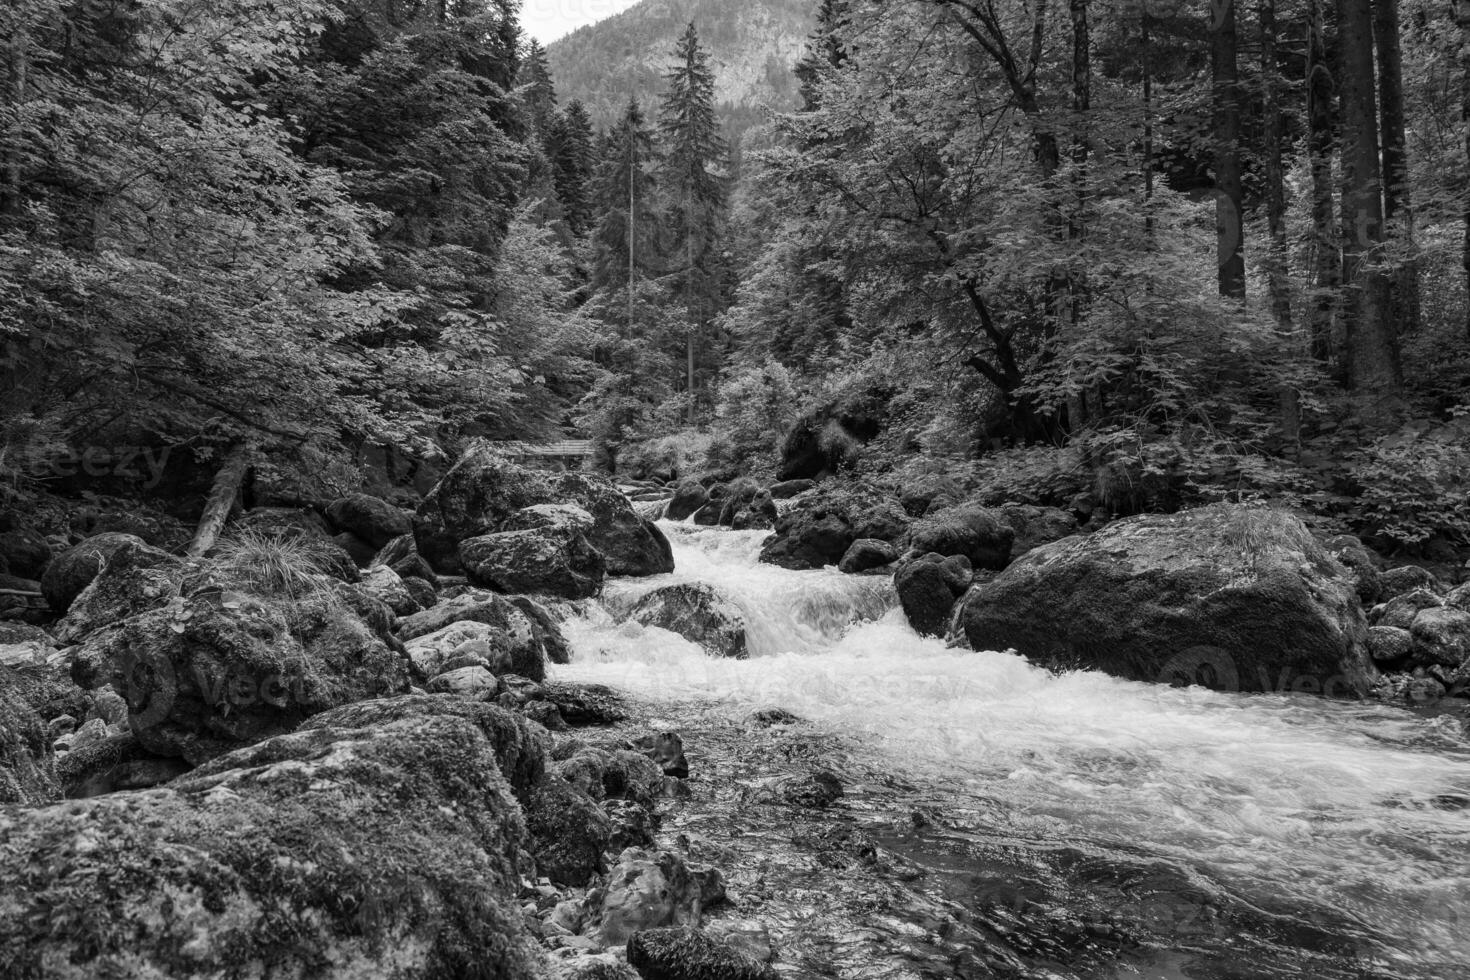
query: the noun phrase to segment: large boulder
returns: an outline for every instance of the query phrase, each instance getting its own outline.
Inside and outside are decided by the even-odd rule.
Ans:
[[[335,980],[390,975],[404,980],[480,976],[535,978],[545,974],[541,956],[525,930],[517,899],[529,838],[502,761],[505,734],[530,737],[523,722],[485,705],[478,717],[420,702],[409,715],[362,706],[357,727],[311,727],[238,751],[164,787],[26,810],[0,809],[0,880],[0,941],[7,976],[83,980],[101,977],[270,976]]]
[[[1014,535],[1009,557],[1014,559],[1040,546],[1069,536],[1078,532],[1078,522],[1073,514],[1060,508],[1021,504],[1006,504],[1000,508],[1001,518],[1013,529]]]
[[[492,663],[502,655],[510,665],[510,671],[539,682],[544,678],[546,661],[565,662],[566,645],[558,627],[549,618],[539,619],[526,608],[527,601],[520,597],[507,598],[493,593],[473,590],[406,618],[399,623],[398,633],[412,653],[416,648],[415,639],[432,636],[461,623],[477,623],[492,627],[495,634],[480,634],[495,652]]]
[[[919,554],[935,553],[944,556],[965,556],[975,568],[997,570],[1004,568],[1010,560],[1016,532],[1001,512],[968,504],[944,510],[916,521],[910,529],[908,541],[911,552]]]
[[[729,658],[743,658],[747,656],[746,622],[740,610],[711,586],[703,583],[681,583],[656,589],[643,596],[628,614],[628,619],[642,625],[662,628],[678,634],[718,656]]]
[[[592,516],[593,526],[586,534],[589,543],[606,558],[607,574],[613,576],[647,576],[672,572],[674,565],[671,545],[655,523],[639,515],[628,498],[607,479],[569,472],[560,476],[554,483],[551,494],[554,500],[574,503]]]
[[[634,934],[627,943],[628,963],[638,970],[643,980],[691,980],[697,978],[712,980],[776,980],[777,974],[769,966],[753,959],[743,952],[698,930],[686,927],[645,930]]]
[[[526,635],[535,631],[519,623],[512,628],[471,621],[461,621],[407,642],[407,650],[416,670],[424,677],[433,679],[455,662],[478,658],[495,675],[515,674],[539,682],[545,678],[545,659],[542,643]]]
[[[878,493],[841,484],[825,484],[801,498],[776,520],[774,535],[764,543],[760,561],[792,569],[809,569],[838,564],[855,541],[861,538],[889,540],[901,534],[907,519],[897,502]]]
[[[366,542],[377,552],[394,539],[412,533],[412,520],[406,512],[380,498],[357,492],[338,499],[329,504],[325,512],[327,518],[337,531],[349,533]]]
[[[838,566],[839,570],[847,574],[860,574],[885,567],[896,561],[899,557],[896,549],[887,541],[870,538],[861,538],[856,540],[844,555]]]
[[[1374,673],[1367,652],[1367,629],[1356,595],[1356,579],[1314,540],[1298,518],[1276,511],[1219,505],[1165,516],[1141,516],[1114,522],[1089,535],[1070,537],[1031,551],[992,579],[975,585],[964,599],[958,622],[973,649],[1014,649],[1038,664],[1088,668],[1127,678],[1148,681],[1210,680],[1218,687],[1248,691],[1313,690],[1342,694],[1365,692]]]
[[[602,552],[592,547],[582,533],[572,527],[563,526],[495,533],[469,539],[459,545],[460,562],[472,584],[511,594],[533,593],[572,599],[590,598],[600,593],[608,568]]]
[[[66,615],[56,627],[56,638],[63,644],[76,643],[97,630],[120,622],[132,616],[164,604],[178,594],[184,566],[182,561],[139,542],[126,542],[111,553],[103,567],[83,591],[73,599]]]
[[[905,562],[895,574],[894,583],[905,617],[914,630],[924,636],[942,637],[947,634],[955,604],[971,583],[971,568],[968,559],[961,555],[948,556],[930,553]]]
[[[337,591],[320,591],[295,599],[207,589],[125,621],[99,642],[85,646],[71,666],[74,679],[89,690],[108,684],[128,701],[129,725],[144,748],[160,756],[179,757],[197,765],[246,744],[294,729],[306,718],[341,704],[408,691],[407,659],[392,650]]]
[[[59,615],[67,611],[75,598],[85,590],[115,555],[124,551],[128,552],[127,562],[133,566],[165,564],[170,557],[167,553],[152,547],[134,535],[110,532],[91,537],[56,556],[47,567],[41,581],[41,590],[52,610]]]
[[[665,512],[665,518],[675,521],[683,521],[691,516],[709,501],[709,493],[700,482],[692,478],[687,478],[678,484]]]
[[[421,502],[412,521],[418,553],[440,572],[458,574],[463,571],[459,551],[460,542],[497,531],[506,520],[522,508],[551,501],[545,475],[515,464],[486,443],[479,443],[469,449]]]

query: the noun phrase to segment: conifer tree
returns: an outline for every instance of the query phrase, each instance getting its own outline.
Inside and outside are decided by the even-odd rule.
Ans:
[[[574,235],[581,237],[589,231],[592,223],[591,178],[593,159],[593,137],[590,119],[581,101],[573,100],[560,112],[554,115],[548,149],[552,163],[556,190],[568,226]]]
[[[546,52],[537,40],[532,39],[519,66],[518,83],[525,88],[525,104],[536,132],[544,142],[550,137],[556,110],[556,93]]]
[[[674,67],[664,76],[668,87],[660,113],[659,127],[664,153],[661,171],[669,205],[671,237],[669,252],[678,288],[691,324],[686,350],[686,384],[692,402],[697,390],[697,363],[703,335],[720,307],[721,280],[718,245],[727,210],[727,179],[723,171],[729,152],[720,131],[714,104],[714,77],[692,22],[676,46]]]
[[[798,80],[803,109],[810,112],[819,106],[818,88],[821,74],[825,68],[840,68],[847,59],[847,51],[837,35],[837,30],[842,23],[846,10],[845,0],[821,0],[814,30],[809,36],[807,50],[796,66],[794,72]]]
[[[604,290],[623,290],[630,280],[646,277],[657,270],[657,216],[652,208],[656,184],[654,166],[656,153],[652,133],[641,108],[635,100],[629,104],[622,118],[607,137],[600,155],[603,162],[596,174],[593,197],[602,216],[593,235],[596,249],[594,284]]]

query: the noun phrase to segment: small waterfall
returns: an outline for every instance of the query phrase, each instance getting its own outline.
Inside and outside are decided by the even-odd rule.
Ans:
[[[658,521],[663,519],[669,506],[669,498],[634,502],[634,511],[646,519]]]
[[[832,732],[844,733],[947,802],[946,811],[986,814],[987,828],[1109,853],[1147,852],[1189,878],[1208,881],[1258,907],[1302,909],[1302,922],[1315,923],[1311,909],[1329,909],[1381,945],[1364,977],[1444,977],[1443,964],[1470,962],[1470,743],[1461,723],[1449,717],[1428,719],[1390,707],[1271,695],[1236,695],[1135,683],[1085,671],[1055,675],[1008,653],[954,650],[914,634],[903,619],[887,577],[844,576],[831,570],[794,572],[757,563],[764,532],[731,532],[664,522],[678,566],[672,576],[611,582],[603,603],[566,623],[575,658],[558,676],[618,686],[652,698],[708,698],[737,718],[755,708],[784,707]],[[753,657],[746,661],[719,660],[673,634],[617,622],[617,615],[651,588],[677,581],[707,581],[736,603],[748,619]]]

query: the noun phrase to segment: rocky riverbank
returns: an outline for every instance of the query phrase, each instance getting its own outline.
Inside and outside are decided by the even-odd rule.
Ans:
[[[602,478],[524,470],[482,446],[465,455],[412,513],[367,496],[238,514],[221,545],[202,557],[180,557],[184,529],[165,520],[94,520],[76,540],[13,520],[0,538],[9,604],[0,632],[0,816],[5,841],[0,908],[0,974],[19,977],[224,975],[235,969],[287,976],[515,976],[711,978],[850,973],[896,943],[919,969],[976,977],[1022,970],[1026,947],[1073,963],[1113,961],[1158,938],[1145,913],[1110,914],[1119,899],[1105,888],[1072,900],[1040,887],[1003,942],[1004,901],[988,892],[982,917],[956,908],[940,856],[966,822],[916,808],[902,772],[780,710],[734,717],[717,703],[650,703],[549,678],[570,658],[564,617],[619,578],[665,575],[675,568],[671,543],[646,511],[744,530],[771,528],[760,558],[784,569],[824,568],[891,579],[913,629],[981,649],[1011,648],[1052,670],[1085,667],[1136,680],[1450,703],[1470,674],[1470,587],[1413,567],[1388,568],[1355,539],[1316,537],[1293,516],[1234,506],[1100,523],[1064,509],[971,502],[940,486],[896,496],[812,482],[630,488],[638,504]],[[716,587],[676,581],[643,591],[615,611],[630,629],[662,629],[736,661],[765,640]],[[987,843],[983,862],[996,862],[1006,843]]]

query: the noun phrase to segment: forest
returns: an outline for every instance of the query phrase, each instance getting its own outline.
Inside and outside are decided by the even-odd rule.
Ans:
[[[471,439],[592,438],[600,467],[625,479],[843,476],[892,485],[939,472],[993,497],[1130,514],[1208,501],[1272,499],[1397,551],[1444,557],[1470,542],[1470,124],[1470,4],[1410,0],[1215,0],[1209,8],[1165,1],[823,0],[798,76],[800,104],[727,139],[698,23],[668,42],[662,94],[598,132],[580,101],[560,101],[544,50],[520,32],[517,0],[17,0],[0,11],[5,47],[0,123],[0,475],[10,496],[67,484],[59,459],[167,449],[176,465],[154,490],[198,500],[231,453],[251,454],[260,498],[327,497],[370,481],[404,484],[441,469]]]

